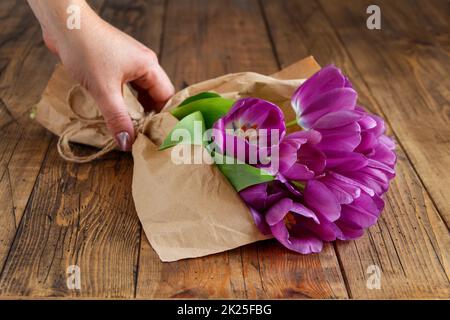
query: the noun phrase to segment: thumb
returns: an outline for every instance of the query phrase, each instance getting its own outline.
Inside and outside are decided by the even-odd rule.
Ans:
[[[121,151],[130,151],[134,137],[134,126],[128,113],[126,104],[122,95],[121,88],[117,88],[107,93],[98,95],[96,99],[107,126],[109,130],[115,139]]]

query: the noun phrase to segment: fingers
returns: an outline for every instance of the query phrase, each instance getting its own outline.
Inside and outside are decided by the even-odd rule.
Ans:
[[[134,140],[134,127],[126,107],[122,94],[121,86],[117,86],[116,88],[107,90],[101,90],[101,93],[96,95],[95,97],[109,130],[115,138],[119,148],[123,151],[130,151],[132,143]],[[166,73],[152,56],[149,56],[148,63],[144,64],[144,75],[132,82],[140,88],[139,93],[146,92],[150,98],[148,101],[152,101],[151,105],[159,112],[163,106],[174,94],[174,88]]]
[[[100,94],[95,97],[108,128],[115,139],[121,151],[130,151],[134,137],[134,127],[128,112],[121,91],[120,87],[106,93]]]
[[[174,92],[174,88],[170,80],[165,72],[160,65],[149,60],[149,62],[145,65],[147,70],[143,76],[135,80],[134,83],[142,89],[149,94],[154,104],[156,111],[160,111],[166,102],[173,96]]]

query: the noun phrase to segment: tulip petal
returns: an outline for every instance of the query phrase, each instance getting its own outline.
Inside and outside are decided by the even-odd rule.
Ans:
[[[330,151],[326,152],[326,164],[327,168],[338,172],[345,171],[354,171],[358,170],[367,166],[370,160],[369,160],[363,155],[359,153],[354,152],[338,151]]]
[[[310,232],[305,229],[302,235],[298,237],[294,238],[290,237],[288,230],[283,222],[279,222],[271,227],[271,231],[275,238],[282,244],[287,248],[293,251],[303,254],[317,253],[321,251],[323,247],[323,242]]]
[[[380,212],[374,202],[368,195],[362,195],[351,204],[345,205],[342,206],[341,216],[340,221],[350,227],[355,229],[360,228],[364,229],[369,227],[376,223]]]
[[[322,136],[322,141],[316,146],[320,149],[326,151],[354,151],[356,147],[360,144],[361,140],[361,132],[359,124],[355,122],[353,123],[342,127],[331,129],[319,130]]]
[[[337,88],[319,95],[310,103],[300,115],[300,125],[304,128],[309,128],[313,127],[313,124],[323,116],[328,113],[343,110],[353,110],[357,99],[357,95],[356,91],[350,88]]]
[[[283,189],[283,184],[278,181],[273,181],[273,182],[258,184],[247,188],[240,191],[239,194],[246,204],[260,211],[265,211],[275,203],[289,195],[288,191]]]
[[[266,222],[262,214],[255,209],[253,207],[249,206],[250,211],[254,221],[256,225],[260,231],[263,235],[269,235],[271,234],[271,230],[269,226]]]
[[[335,221],[339,218],[340,214],[341,207],[336,198],[330,189],[324,184],[316,180],[309,180],[306,185],[304,193],[304,199],[306,204],[311,208],[320,216],[331,222]]]
[[[320,223],[315,213],[301,204],[293,201],[293,200],[288,198],[284,198],[275,203],[267,212],[265,216],[266,222],[271,226],[276,224],[283,220],[288,213],[293,213],[300,216],[311,219],[316,223]]]
[[[279,150],[280,164],[280,173],[284,175],[287,179],[292,180],[301,181],[310,179],[317,175],[320,175],[325,167],[325,155],[314,145],[320,141],[321,137],[320,132],[313,130],[309,130],[307,131],[302,131],[287,135],[281,142]]]
[[[320,224],[314,223],[309,219],[304,219],[298,222],[305,228],[309,230],[319,238],[323,241],[333,241],[342,236],[342,232],[335,224],[324,219],[320,220]]]
[[[283,174],[288,180],[301,181],[312,179],[315,175],[314,171],[309,170],[309,168],[305,165],[298,163],[294,163],[288,169],[283,171]]]
[[[342,221],[338,221],[334,224],[341,230],[341,233],[339,237],[338,235],[338,239],[343,240],[355,240],[361,237],[364,233],[364,229],[358,228],[354,228],[350,227],[343,222]]]
[[[337,88],[341,88],[345,86],[346,80],[339,69],[334,66],[327,66],[316,73],[302,84],[296,91],[292,98],[292,102],[294,106],[298,104],[298,108],[296,108],[300,113],[304,111],[302,104],[307,105],[310,99],[314,97],[319,93],[328,91]]]
[[[334,172],[330,173],[330,175],[334,177],[336,179],[351,186],[353,186],[357,187],[365,192],[371,196],[374,196],[375,193],[374,190],[369,187],[358,181]]]
[[[318,130],[319,129],[330,129],[345,126],[360,120],[363,116],[359,113],[353,110],[344,110],[342,111],[332,112],[325,115],[318,120],[318,121],[314,123],[314,129]]]
[[[329,174],[321,179],[322,182],[326,184],[335,195],[339,203],[344,204],[352,203],[354,199],[358,198],[361,194],[361,190],[359,187],[343,181],[334,177],[333,175]]]

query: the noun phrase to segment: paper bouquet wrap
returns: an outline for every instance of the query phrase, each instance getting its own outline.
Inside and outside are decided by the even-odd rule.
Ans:
[[[136,210],[148,240],[162,261],[175,261],[180,259],[198,257],[229,250],[249,243],[274,237],[287,248],[302,253],[319,252],[323,242],[338,239],[353,239],[362,235],[363,230],[374,223],[383,207],[382,194],[386,192],[389,181],[394,175],[395,156],[393,142],[384,135],[384,124],[381,119],[367,114],[355,104],[357,97],[347,79],[334,69],[324,69],[322,75],[311,77],[309,88],[302,88],[302,84],[321,68],[310,56],[271,76],[248,72],[230,74],[193,85],[179,92],[166,104],[161,113],[146,113],[129,87],[124,85],[123,93],[130,115],[135,125],[137,137],[132,149],[134,165],[133,172],[132,192]],[[287,119],[293,119],[303,130],[287,130],[280,139],[280,172],[273,172],[273,178],[243,189],[237,187],[223,169],[212,161],[213,155],[201,144],[191,144],[192,165],[176,163],[173,159],[173,148],[162,148],[172,132],[184,119],[175,117],[172,111],[189,98],[206,92],[236,101],[230,113],[250,102],[272,104]],[[115,144],[94,101],[87,91],[70,79],[62,67],[57,67],[36,109],[36,120],[59,137],[57,148],[64,159],[80,163],[92,161],[115,148]],[[75,155],[70,146],[70,141],[100,148],[95,154],[83,157]],[[224,118],[214,124],[228,126]],[[194,158],[200,154],[203,161],[197,163]],[[299,201],[295,202],[297,192]],[[286,196],[291,191],[293,196]]]

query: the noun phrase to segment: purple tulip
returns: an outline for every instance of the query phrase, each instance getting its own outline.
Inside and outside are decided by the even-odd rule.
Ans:
[[[263,211],[268,209],[270,207],[276,202],[285,197],[290,193],[286,190],[281,182],[277,180],[269,182],[255,185],[246,188],[240,192],[240,196],[244,199],[247,204],[252,207],[259,211]]]
[[[330,170],[325,182],[332,190],[336,197],[342,205],[341,216],[334,224],[342,231],[338,238],[344,240],[355,239],[361,236],[365,229],[376,223],[377,219],[384,207],[382,196],[388,189],[390,180],[394,178],[396,161],[395,146],[394,142],[384,134],[385,130],[384,121],[378,117],[368,114],[359,106],[356,110],[363,116],[357,122],[361,128],[361,141],[355,148],[351,156],[355,158],[355,154],[362,159],[354,161],[354,166],[341,166]],[[338,155],[331,153],[327,153],[327,161],[336,161]],[[343,187],[347,187],[346,191],[342,192]]]
[[[276,180],[271,182],[254,185],[240,191],[240,195],[250,209],[252,215],[256,225],[263,234],[271,234],[270,228],[265,220],[264,212],[274,204],[283,198],[287,197],[291,194],[286,189],[281,182]]]
[[[256,216],[261,229],[271,233],[286,247],[300,253],[320,252],[324,241],[355,239],[363,235],[365,229],[376,223],[379,216],[384,207],[383,195],[388,189],[390,180],[394,178],[396,161],[395,144],[385,133],[384,121],[380,118],[370,114],[356,104],[357,95],[347,78],[336,68],[331,66],[323,69],[305,82],[295,93],[292,98],[292,104],[297,114],[299,124],[308,131],[299,131],[284,137],[279,144],[280,170],[275,183],[265,184],[251,187],[240,192],[245,202],[254,206],[252,213]],[[256,201],[254,196],[256,190],[260,190]]]
[[[354,110],[343,110],[330,113],[322,117],[311,126],[320,133],[322,137],[322,139],[318,147],[325,151],[346,151],[351,152],[361,143],[361,127],[357,121],[362,117],[359,113]]]
[[[305,81],[296,91],[293,95],[291,100],[294,111],[296,112],[299,124],[305,129],[311,128],[320,118],[333,112],[348,110],[354,110],[357,98],[357,94],[346,77],[342,73],[339,69],[333,66],[327,66]]]
[[[383,120],[377,116],[371,115],[357,105],[353,110],[342,109],[325,115],[314,122],[310,127],[322,134],[322,140],[316,145],[326,156],[325,175],[316,180],[321,183],[319,189],[316,181],[307,181],[304,196],[307,206],[314,209],[321,221],[325,220],[333,224],[335,232],[335,238],[343,240],[355,239],[363,235],[365,229],[376,223],[378,217],[385,205],[381,197],[388,189],[389,182],[395,175],[396,156],[394,151],[395,145],[391,139],[384,135],[385,127]],[[338,215],[329,208],[325,210],[316,208],[317,204],[314,200],[321,194],[324,198],[327,193],[327,201],[341,205]]]
[[[321,136],[319,132],[312,130],[307,131],[300,131],[287,135],[281,142],[279,146],[279,171],[281,175],[288,180],[302,181],[311,179],[317,175],[321,174],[325,167],[325,155],[317,146],[321,139]]]
[[[267,163],[271,153],[271,149],[279,144],[280,140],[284,137],[286,129],[284,121],[284,115],[279,107],[265,100],[254,98],[246,98],[237,100],[227,115],[220,119],[214,124],[213,129],[215,129],[214,140],[220,150],[228,155],[251,164],[257,164],[263,162]]]
[[[323,241],[314,233],[307,227],[311,224],[316,225],[320,224],[319,220],[313,211],[303,205],[288,198],[283,198],[272,206],[267,212],[265,216],[266,223],[268,224],[273,235],[276,239],[286,247],[294,251],[305,254],[322,251]]]

